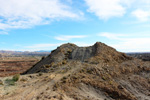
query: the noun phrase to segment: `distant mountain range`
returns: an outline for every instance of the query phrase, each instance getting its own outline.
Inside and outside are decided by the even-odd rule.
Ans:
[[[28,55],[33,56],[48,56],[46,55],[50,54],[51,50],[47,51],[43,50],[37,51],[31,51],[33,52],[27,51],[14,51],[4,50],[0,50],[0,54],[4,56],[11,56],[9,55],[13,56],[11,55],[18,56],[25,55],[30,56]]]

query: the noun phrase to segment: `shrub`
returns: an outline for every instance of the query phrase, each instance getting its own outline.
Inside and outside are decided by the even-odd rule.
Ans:
[[[13,76],[12,80],[15,81],[15,82],[19,80],[20,76],[20,74],[17,74]]]
[[[38,75],[41,76],[44,74],[41,72],[39,72]]]
[[[52,66],[48,64],[45,65],[46,68],[50,68]]]
[[[0,80],[0,85],[4,85],[2,80]]]
[[[45,57],[44,55],[41,59],[41,60],[45,59]]]
[[[9,85],[15,85],[15,81],[10,80],[9,83]]]
[[[68,62],[65,60],[63,60],[62,64],[66,64]]]
[[[24,82],[28,80],[29,79],[23,78],[19,80],[22,81]]]
[[[19,80],[20,76],[20,74],[17,74],[13,76],[12,79],[6,79],[5,82],[9,85],[15,85],[15,81],[16,82]]]
[[[6,84],[11,85],[15,85],[15,81],[11,79],[7,79],[5,80]]]

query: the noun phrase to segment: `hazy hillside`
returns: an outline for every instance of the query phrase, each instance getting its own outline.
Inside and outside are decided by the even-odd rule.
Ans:
[[[146,52],[148,53],[127,53],[127,55],[138,58],[138,59],[142,59],[144,61],[150,61],[150,52]]]
[[[28,51],[10,51],[4,50],[0,50],[0,55],[7,56],[46,56],[51,53],[49,52],[51,51],[41,51],[43,50],[39,51],[30,52]]]

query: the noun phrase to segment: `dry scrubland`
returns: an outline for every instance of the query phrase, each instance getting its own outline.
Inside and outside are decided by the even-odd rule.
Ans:
[[[88,47],[79,47],[73,44],[65,44],[52,51],[50,55],[40,61],[22,75],[21,76],[17,75],[13,77],[7,77],[1,78],[0,92],[0,96],[1,100],[150,100],[150,61],[144,61],[125,55],[124,53],[118,52],[114,49],[102,43],[98,42],[92,46]]]

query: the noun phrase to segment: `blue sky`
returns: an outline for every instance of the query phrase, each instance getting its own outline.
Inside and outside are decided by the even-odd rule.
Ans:
[[[150,50],[150,0],[6,0],[0,0],[0,50],[34,51],[41,50],[51,50],[64,43],[68,43],[69,42],[77,44],[79,46],[87,46],[92,45],[97,41],[105,43],[115,48],[119,51],[124,52],[149,52]]]

